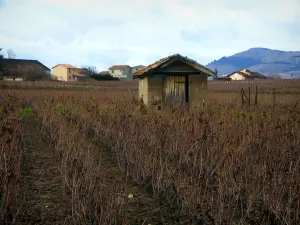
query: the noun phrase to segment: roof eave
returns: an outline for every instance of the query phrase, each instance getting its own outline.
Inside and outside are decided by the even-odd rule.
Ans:
[[[178,58],[174,61],[178,60],[192,67],[197,70],[206,74],[209,76],[214,76],[215,74],[215,72],[214,72],[208,68],[196,62],[196,61],[186,57],[186,58],[177,54],[175,55],[173,55],[177,57]]]
[[[216,73],[206,68],[201,69],[199,70],[209,76],[215,76],[216,74]]]

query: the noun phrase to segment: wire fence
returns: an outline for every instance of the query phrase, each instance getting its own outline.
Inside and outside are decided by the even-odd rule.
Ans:
[[[243,88],[254,87],[258,86],[260,90],[267,90],[265,89],[272,90],[273,88],[280,89],[299,89],[300,92],[300,79],[285,79],[275,80],[267,79],[265,80],[252,80],[230,81],[218,81],[214,80],[212,81],[208,81],[208,90],[211,91],[229,92],[232,91],[240,91],[242,87]]]

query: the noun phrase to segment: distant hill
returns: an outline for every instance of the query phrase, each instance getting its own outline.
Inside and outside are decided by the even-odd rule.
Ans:
[[[238,53],[228,57],[223,57],[208,64],[207,67],[213,69],[217,68],[219,76],[232,73],[232,72],[241,70],[241,69],[245,68],[261,73],[265,75],[279,74],[294,76],[300,79],[300,51],[287,51],[273,50],[265,48],[251,48],[251,49]]]

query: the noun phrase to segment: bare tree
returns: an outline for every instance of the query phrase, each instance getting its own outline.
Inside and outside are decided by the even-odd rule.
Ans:
[[[2,53],[2,48],[0,48],[0,81],[2,78],[3,72],[3,68],[2,59],[4,59],[4,55]]]
[[[2,48],[0,48],[0,59],[3,59],[4,57],[4,56],[2,52]]]
[[[12,49],[8,49],[7,52],[7,57],[8,59],[12,59],[16,58],[16,54],[15,53]]]
[[[82,66],[83,70],[82,69],[82,74],[86,76],[86,77],[90,77],[91,78],[96,75],[98,74],[98,72],[95,66],[87,65],[86,66]]]

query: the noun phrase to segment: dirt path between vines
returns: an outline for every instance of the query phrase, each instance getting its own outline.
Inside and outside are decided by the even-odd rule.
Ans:
[[[21,202],[23,202],[21,209],[22,214],[18,221],[18,224],[72,224],[70,216],[71,212],[70,199],[63,194],[61,175],[59,169],[59,162],[53,149],[44,141],[40,121],[33,116],[23,117],[23,133],[24,147],[21,169]],[[124,185],[123,195],[127,202],[122,210],[122,217],[129,222],[130,225],[147,224],[157,225],[186,224],[181,222],[174,222],[174,216],[170,212],[168,206],[159,202],[140,185],[127,178],[126,174],[119,168],[110,152],[90,139],[95,144],[94,159],[98,161],[104,171],[104,179],[112,184],[118,185],[120,184]],[[126,196],[133,194],[131,200]]]
[[[70,213],[70,205],[68,205],[69,201],[62,191],[62,185],[61,176],[59,170],[59,164],[53,150],[49,146],[43,139],[40,124],[34,116],[27,117],[24,117],[22,126],[23,132],[23,157],[21,167],[21,192],[20,196],[22,204],[22,214],[19,219],[21,224],[69,224],[68,220]]]
[[[125,220],[130,222],[130,225],[138,225],[143,224],[147,225],[149,224],[153,225],[162,224],[167,225],[172,224],[166,217],[166,211],[165,206],[161,205],[154,199],[139,185],[138,185],[128,178],[125,173],[121,171],[108,150],[101,149],[101,146],[95,144],[96,148],[94,154],[95,159],[98,159],[102,169],[105,171],[104,175],[107,182],[118,184],[122,184],[123,188],[123,192],[122,194],[126,200],[124,201],[126,202],[122,211],[122,216]]]
[[[135,182],[123,171],[120,168],[116,162],[112,153],[104,146],[97,142],[97,138],[93,137],[93,134],[90,134],[87,138],[95,145],[95,149],[93,153],[93,157],[98,161],[104,171],[104,175],[103,179],[109,180],[111,183],[122,184],[124,188],[122,195],[126,198],[126,203],[122,211],[122,215],[127,222],[128,220],[130,225],[171,225],[180,224],[184,225],[188,224],[185,218],[180,218],[172,213],[169,207],[166,202],[160,201],[147,191],[145,187]],[[131,195],[132,199],[127,197]]]

